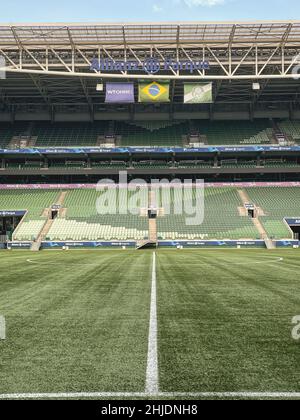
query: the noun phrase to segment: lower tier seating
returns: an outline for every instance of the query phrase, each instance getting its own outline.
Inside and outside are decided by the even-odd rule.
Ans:
[[[265,216],[259,217],[262,223],[269,236],[275,238],[291,238],[291,233],[288,227],[282,220],[286,217],[300,217],[300,189],[292,187],[264,187],[262,188],[248,188],[247,191],[251,201],[264,210]]]
[[[64,203],[65,210],[54,221],[47,235],[48,240],[142,240],[149,237],[147,212],[149,193],[146,188],[137,191],[113,190],[98,192],[94,189],[79,189],[66,191]],[[182,199],[181,190],[173,189],[166,194],[165,190],[158,190],[156,194],[156,202],[161,211],[157,221],[157,235],[159,239],[167,240],[186,239],[220,239],[255,239],[261,237],[250,217],[241,216],[243,204],[236,187],[226,187],[214,188],[210,187],[204,189],[204,219],[201,224],[197,218],[196,223],[189,223],[195,214],[201,216],[200,208],[202,203],[194,188],[186,188]],[[298,187],[253,187],[245,190],[251,202],[261,209],[262,214],[259,218],[269,237],[281,239],[292,238],[292,233],[284,221],[285,217],[300,217],[300,196]],[[61,192],[57,190],[4,190],[0,191],[0,210],[26,210],[26,215],[13,234],[13,239],[18,241],[33,240],[37,238],[47,219],[44,209],[48,208],[55,203]],[[190,209],[194,209],[193,215]]]

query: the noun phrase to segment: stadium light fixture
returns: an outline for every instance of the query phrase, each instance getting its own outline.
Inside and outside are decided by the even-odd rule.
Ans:
[[[104,86],[102,80],[100,84],[99,82],[96,86],[96,91],[102,92],[104,90]]]
[[[256,82],[254,82],[252,86],[253,90],[257,91],[260,90],[260,83]]]

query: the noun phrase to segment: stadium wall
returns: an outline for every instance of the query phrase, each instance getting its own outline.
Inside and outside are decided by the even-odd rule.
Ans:
[[[96,189],[98,184],[84,183],[80,184],[0,184],[0,190],[18,190],[35,189],[39,190],[46,189],[46,190],[53,189],[92,189]],[[208,182],[203,185],[208,188],[214,188],[229,187],[240,188],[263,187],[300,187],[300,182],[233,182],[229,183],[223,182],[210,183]],[[124,184],[124,187],[127,187],[127,184]],[[136,185],[131,183],[131,187],[132,186]],[[122,187],[122,185],[116,184],[117,185]],[[140,184],[136,184],[138,186]],[[104,186],[104,184],[101,185]]]
[[[263,240],[249,241],[238,241],[228,240],[226,241],[158,241],[158,248],[232,248],[266,248],[266,244]],[[83,249],[124,248],[136,248],[136,242],[132,241],[124,241],[104,242],[106,241],[89,242],[79,241],[81,242],[71,241],[66,242],[60,241],[46,241],[42,243],[41,249],[45,250],[66,249]],[[296,240],[279,240],[275,242],[277,248],[287,248],[298,247],[300,246],[300,242]],[[8,242],[7,248],[17,250],[15,249],[27,250],[31,248],[32,242]]]
[[[170,120],[170,112],[152,112],[148,113],[135,112],[133,116],[127,109],[123,112],[95,112],[92,121],[90,112],[77,112],[69,113],[56,110],[53,116],[50,116],[49,112],[34,113],[28,112],[14,112],[14,121],[40,121],[63,122],[85,122],[111,120],[127,121],[130,120],[136,121],[143,120]],[[286,109],[278,110],[265,110],[247,111],[239,112],[237,109],[229,112],[219,112],[215,111],[211,113],[209,109],[198,112],[173,112],[172,120],[192,119],[203,120],[247,120],[272,118],[287,119],[300,119],[300,110],[295,110],[291,111]],[[11,122],[12,118],[12,114],[8,112],[4,112],[0,114],[0,121],[5,122]]]

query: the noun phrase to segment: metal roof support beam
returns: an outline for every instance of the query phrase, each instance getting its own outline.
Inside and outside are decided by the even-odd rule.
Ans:
[[[284,76],[287,76],[290,70],[295,66],[299,65],[300,63],[300,54],[299,54],[295,56],[292,61],[288,67],[284,72]],[[295,78],[295,76],[293,73],[293,78]]]
[[[284,47],[287,42],[293,27],[292,23],[290,23],[287,27],[287,28],[284,34],[282,39],[281,46]]]
[[[258,75],[261,75],[262,73],[271,61],[272,59],[279,50],[281,46],[279,45],[278,44],[277,48],[276,48],[268,59],[260,70],[259,69]]]
[[[104,48],[102,48],[105,53],[110,59],[111,61],[112,59],[112,62],[116,63],[116,62],[109,52],[108,52],[106,48],[102,47]],[[127,71],[123,72],[125,71],[120,70],[120,73],[124,76],[128,75],[127,74]]]
[[[166,59],[163,55],[158,49],[157,47],[154,47],[155,51],[156,51],[163,61],[167,60]],[[178,71],[177,73],[173,68],[170,68],[171,72],[176,76],[178,75]]]
[[[72,49],[72,70],[74,73],[75,69],[75,45],[69,28],[67,28],[67,31],[70,42]]]
[[[87,64],[88,65],[90,66],[91,64],[90,60],[89,60],[79,47],[75,46],[75,50],[79,52],[79,54],[80,54]]]
[[[91,98],[90,98],[86,82],[86,80],[83,80],[81,77],[80,79],[81,85],[85,96],[88,104],[90,113],[91,121],[94,121],[94,115],[93,104]]]
[[[141,60],[135,52],[131,47],[128,47],[128,49],[132,54],[137,61],[141,66],[143,66],[143,62]]]
[[[12,61],[6,53],[7,52],[3,51],[0,47],[0,52],[5,58],[15,69],[19,69],[20,68],[16,63]]]
[[[54,50],[51,46],[50,49],[60,62],[69,72],[73,72],[74,73],[74,71],[72,71],[72,70],[65,62],[55,50],[55,48]]]
[[[238,64],[235,68],[233,72],[230,71],[231,74],[234,75],[235,75],[237,71],[245,61],[251,52],[253,50],[254,46],[251,46],[250,48],[242,58]],[[231,49],[230,53],[230,57],[231,57],[232,51]]]
[[[43,86],[39,76],[30,74],[29,76],[35,85],[39,92],[42,97],[47,105],[51,106],[51,102],[47,91]]]
[[[247,80],[280,79],[284,80],[291,79],[295,79],[295,75],[288,72],[297,61],[297,59],[295,59],[283,75],[279,73],[275,75],[265,74],[255,74],[254,72],[237,75],[230,75],[229,73],[221,75],[210,75],[206,74],[202,76],[198,75],[171,75],[158,75],[159,79],[166,80],[174,80],[172,79],[181,80],[208,80],[212,81],[219,80]],[[153,75],[145,74],[126,74],[103,73],[92,73],[57,71],[51,70],[47,71],[31,69],[22,69],[6,66],[0,69],[8,72],[9,73],[32,74],[37,74],[53,76],[70,77],[75,77],[98,78],[106,79],[139,80],[140,78],[153,80]]]
[[[183,47],[180,48],[183,53],[184,53],[188,60],[192,61],[191,57],[189,55]],[[202,71],[198,69],[197,68],[197,72],[200,76],[204,76],[205,72],[204,74],[204,70]]]
[[[33,55],[28,49],[24,47],[23,49],[42,70],[46,70],[46,69]]]
[[[209,51],[219,65],[223,70],[225,74],[229,77],[232,75],[227,71],[225,67],[214,53],[210,47],[208,45],[207,47],[208,51]]]

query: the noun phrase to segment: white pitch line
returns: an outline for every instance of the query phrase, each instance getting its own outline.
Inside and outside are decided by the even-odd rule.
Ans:
[[[147,367],[146,378],[146,394],[151,395],[157,395],[159,388],[158,361],[157,329],[157,301],[156,278],[156,252],[153,253],[152,272],[151,301],[150,310],[150,320],[149,327],[148,346]]]
[[[60,398],[65,399],[96,398],[145,398],[149,397],[166,398],[254,398],[252,399],[261,398],[281,399],[288,398],[300,398],[300,392],[158,392],[154,394],[145,392],[74,392],[72,393],[24,393],[4,394],[0,394],[0,400],[39,399],[56,399]]]
[[[28,259],[25,261],[31,264],[39,266],[44,265],[53,265],[57,266],[59,264],[66,264],[66,262],[64,261],[51,262],[43,261],[37,261],[30,259]],[[68,262],[67,265],[70,266],[99,266],[99,263],[82,263],[72,262]]]

